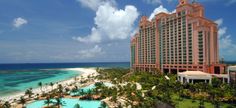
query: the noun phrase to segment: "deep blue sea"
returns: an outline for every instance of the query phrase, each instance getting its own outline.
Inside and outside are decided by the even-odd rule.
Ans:
[[[0,96],[5,96],[13,93],[20,92],[24,91],[29,88],[33,88],[38,87],[38,83],[41,82],[44,84],[52,82],[54,83],[60,81],[79,75],[80,73],[74,71],[70,71],[64,69],[67,68],[71,68],[92,67],[100,67],[107,68],[118,67],[129,68],[130,65],[129,62],[101,62],[97,63],[44,63],[24,64],[0,64]]]
[[[128,67],[126,68],[130,67],[130,62],[98,62],[94,63],[33,63],[17,64],[0,64],[0,70],[21,70],[38,69],[47,69],[64,68],[68,68],[85,67],[106,67],[104,68],[109,67],[107,68],[112,67]]]

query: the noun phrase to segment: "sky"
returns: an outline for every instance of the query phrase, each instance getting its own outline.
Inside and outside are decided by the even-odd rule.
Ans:
[[[175,10],[178,3],[178,0],[0,0],[0,63],[45,63],[68,62],[117,62],[130,61],[130,38],[137,30],[139,20],[141,16],[145,15],[150,18],[154,15],[160,12],[165,12],[170,13]],[[236,0],[195,0],[205,6],[205,16],[209,19],[216,22],[219,28],[220,58],[223,58],[228,61],[236,61],[236,16],[233,11],[236,11]]]

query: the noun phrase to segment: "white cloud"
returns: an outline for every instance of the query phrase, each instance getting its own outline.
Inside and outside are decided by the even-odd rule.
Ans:
[[[172,12],[169,11],[161,5],[157,8],[155,9],[154,10],[149,17],[149,20],[152,20],[155,16],[156,15],[163,12],[165,13],[169,13],[170,14],[176,12],[176,10],[170,11]]]
[[[231,35],[229,34],[227,34],[227,27],[223,26],[223,19],[221,18],[215,21],[215,23],[217,23],[219,28],[218,32],[219,40],[219,44],[222,57],[223,56],[234,55],[236,54],[236,49],[235,51],[236,47],[236,43],[235,45],[232,41]]]
[[[232,44],[231,35],[227,35],[223,37],[220,39],[220,48],[224,49],[231,48],[233,48],[231,47],[236,45]]]
[[[227,27],[221,27],[223,23],[223,19],[221,18],[219,19],[218,19],[214,22],[218,24],[218,27],[220,27],[218,31],[218,37],[219,39],[225,35],[227,30]]]
[[[218,34],[218,38],[220,39],[226,34],[227,28],[228,27],[221,27],[223,24],[223,19],[221,17],[219,20],[218,18],[215,22],[218,26],[219,27]]]
[[[28,21],[27,20],[20,17],[16,18],[13,20],[13,26],[17,28],[21,27],[23,25],[28,23]]]
[[[112,5],[116,4],[114,0],[75,0],[81,3],[83,7],[84,6],[87,7],[95,11],[97,10],[99,6],[105,3],[110,3]]]
[[[218,19],[214,22],[218,24],[218,26],[221,26],[223,23],[223,19],[222,18]]]
[[[85,37],[73,37],[73,39],[79,41],[79,42],[88,43],[100,43],[102,38],[102,36],[100,32],[99,33],[99,29],[98,31],[97,29],[93,27],[91,31],[91,34]]]
[[[135,6],[129,5],[125,6],[125,8],[124,10],[120,9],[118,9],[112,5],[108,2],[99,6],[97,11],[96,12],[96,17],[94,18],[95,24],[96,25],[92,28],[91,33],[87,36],[79,37],[75,38],[77,37],[72,38],[75,39],[81,42],[88,43],[99,43],[103,41],[112,40],[121,40],[125,39],[130,36],[131,33],[134,28],[133,25],[139,14]]]
[[[219,27],[218,34],[219,37],[217,38],[222,38],[220,37],[224,36],[225,33],[226,35],[227,27],[221,27],[220,29]]]
[[[162,1],[160,0],[142,0],[145,2],[149,4],[158,5],[158,4],[162,4]]]
[[[221,39],[227,38],[231,36],[224,36],[226,35],[227,27],[222,26],[223,24],[223,20],[221,17],[219,20],[218,18],[215,22],[218,26],[219,27],[218,34],[218,38]],[[227,40],[229,39],[224,39]]]
[[[169,14],[176,13],[176,9],[175,9]]]
[[[105,53],[101,50],[103,49],[97,45],[96,45],[91,49],[82,50],[78,52],[81,59],[82,58],[93,58],[99,55],[101,55]]]

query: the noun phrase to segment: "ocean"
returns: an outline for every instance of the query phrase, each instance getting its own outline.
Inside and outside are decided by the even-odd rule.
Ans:
[[[64,70],[67,68],[75,68],[98,67],[107,68],[118,67],[129,68],[129,62],[100,62],[98,63],[41,63],[21,64],[0,64],[0,96],[6,96],[10,94],[24,91],[29,88],[34,88],[39,87],[37,83],[41,82],[44,84],[48,83],[53,82],[53,83],[71,78],[80,74],[79,72],[68,70]]]

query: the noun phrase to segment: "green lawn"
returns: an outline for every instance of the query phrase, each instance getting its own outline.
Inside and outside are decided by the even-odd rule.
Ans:
[[[180,101],[177,96],[175,96],[171,98],[173,98],[173,99],[176,104],[176,108],[198,108],[199,104],[199,101],[197,100],[193,102],[192,103],[192,99],[184,99]],[[228,105],[230,104],[221,103],[220,106],[221,104],[220,108],[236,108],[236,106]],[[204,104],[205,108],[214,108],[213,104],[208,102],[204,102]]]
[[[192,100],[190,99],[183,99],[183,101],[177,101],[178,105],[177,103],[176,108],[198,108],[199,104],[199,101],[192,102]],[[206,108],[214,108],[214,107],[211,103],[205,102],[204,104]]]

